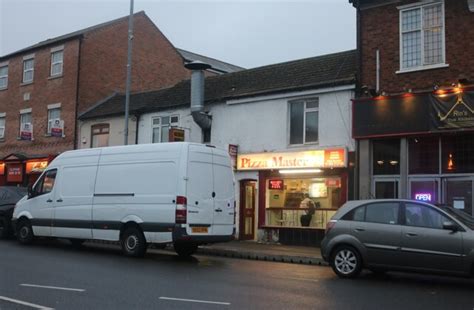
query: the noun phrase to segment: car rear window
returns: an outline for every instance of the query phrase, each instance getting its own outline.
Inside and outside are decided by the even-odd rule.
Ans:
[[[361,206],[363,207],[358,207],[350,211],[342,217],[342,220],[355,221],[365,221],[365,206]]]

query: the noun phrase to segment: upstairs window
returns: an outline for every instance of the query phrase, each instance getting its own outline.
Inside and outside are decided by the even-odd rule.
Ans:
[[[56,51],[51,53],[51,71],[50,73],[51,77],[58,76],[62,75],[63,71],[63,50],[59,50],[61,51]]]
[[[442,2],[436,2],[400,10],[400,38],[401,50],[400,60],[401,71],[438,65],[445,63],[445,53],[444,42],[445,38],[444,31],[444,6]]]
[[[6,119],[5,114],[4,114],[0,116],[0,139],[4,139],[5,137],[5,125]]]
[[[319,98],[313,98],[311,99],[307,99],[290,102],[290,144],[296,144],[317,143],[318,141],[319,108]]]
[[[23,61],[23,83],[29,83],[33,81],[34,75],[34,58],[30,58]]]
[[[8,84],[8,66],[0,66],[0,89],[4,89],[7,88]]]
[[[54,122],[59,120],[60,122],[61,114],[61,108],[50,108],[52,109],[48,109],[48,117],[47,130],[47,134],[50,135],[51,133],[51,129],[53,126]]]
[[[169,129],[172,127],[177,127],[179,122],[179,116],[175,115],[173,116],[167,116],[157,117],[152,119],[152,143],[169,142]]]

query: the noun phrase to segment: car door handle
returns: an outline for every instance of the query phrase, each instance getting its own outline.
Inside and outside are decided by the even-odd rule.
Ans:
[[[361,228],[355,228],[356,233],[357,232],[362,232],[366,230],[362,228]]]
[[[50,203],[54,201],[52,199],[48,199],[46,202]]]
[[[414,237],[419,235],[417,234],[412,232],[408,232],[406,235],[410,237]]]
[[[63,202],[63,200],[62,199],[58,199],[55,201],[59,202]]]

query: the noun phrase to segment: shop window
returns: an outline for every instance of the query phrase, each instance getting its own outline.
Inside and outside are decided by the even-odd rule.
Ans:
[[[91,146],[92,148],[99,147],[105,147],[109,145],[109,135],[110,129],[109,124],[99,124],[97,125],[93,125],[91,128]]]
[[[319,98],[313,98],[311,99],[299,100],[290,102],[290,144],[297,144],[314,143],[318,142],[319,106]]]
[[[389,199],[398,198],[399,190],[399,184],[398,180],[388,180],[386,181],[375,181],[375,198],[378,199]]]
[[[285,178],[271,179],[267,180],[266,211],[266,226],[295,227],[304,227],[324,229],[327,223],[337,210],[343,200],[341,186],[341,179],[338,177],[323,177],[319,178]]]
[[[373,175],[396,175],[400,174],[400,139],[389,139],[387,140],[376,140],[372,142],[373,150]]]
[[[179,116],[175,115],[173,116],[168,116],[156,117],[152,119],[152,143],[169,142],[169,129],[172,127],[177,127],[179,122]]]
[[[439,174],[439,137],[417,137],[415,138],[408,138],[409,156],[409,174]]]
[[[442,173],[474,173],[474,134],[470,133],[468,134],[443,136],[441,139],[442,143]]]

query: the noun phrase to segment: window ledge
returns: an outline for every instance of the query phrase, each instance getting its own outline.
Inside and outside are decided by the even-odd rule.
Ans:
[[[63,74],[59,74],[61,75],[56,75],[48,77],[48,80],[52,80],[60,78],[64,77],[63,76]]]
[[[449,67],[449,64],[446,64],[445,63],[441,64],[432,65],[416,67],[412,68],[402,69],[398,71],[396,71],[396,74],[400,74],[413,72],[429,70],[445,68]]]
[[[16,140],[21,141],[30,142],[34,141],[34,138],[30,140],[24,140],[20,138],[22,137],[17,137]]]
[[[50,135],[52,134],[45,134],[44,137],[60,138],[65,138],[65,135],[62,135],[61,137]]]
[[[6,141],[6,139],[4,138],[0,138],[0,143],[2,143]]]
[[[8,90],[8,87],[3,87],[5,88],[0,88],[0,91],[3,91]]]
[[[309,142],[311,143],[297,144],[288,144],[288,148],[302,148],[310,146],[319,146],[319,142]]]
[[[20,84],[20,86],[24,86],[33,84],[33,81],[29,82],[25,82]]]

